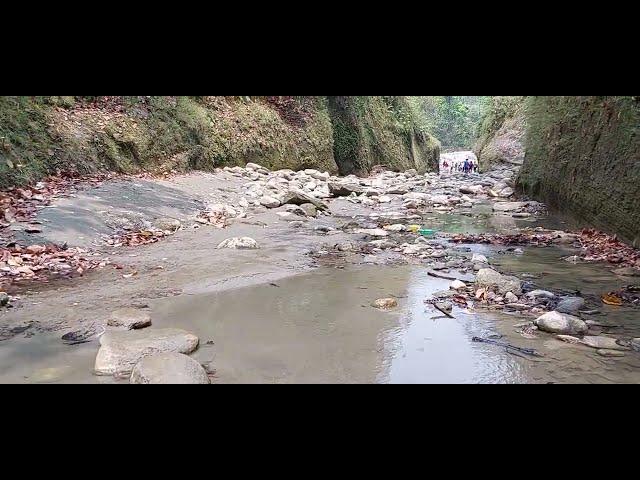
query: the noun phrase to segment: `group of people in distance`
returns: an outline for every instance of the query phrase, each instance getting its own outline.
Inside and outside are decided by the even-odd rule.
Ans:
[[[443,164],[443,168],[444,172],[451,173],[458,172],[466,174],[478,172],[478,163],[468,158],[463,161],[451,162],[451,163],[445,160]]]

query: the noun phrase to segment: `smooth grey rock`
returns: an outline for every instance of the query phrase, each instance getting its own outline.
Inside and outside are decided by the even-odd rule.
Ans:
[[[599,355],[605,357],[623,357],[627,355],[622,351],[618,350],[603,349],[599,349],[595,352]]]
[[[535,290],[528,292],[525,296],[536,299],[539,298],[545,298],[552,299],[556,297],[557,296],[553,293],[545,290]]]
[[[485,268],[478,271],[476,275],[476,284],[485,287],[497,287],[499,293],[504,294],[511,292],[515,294],[521,294],[521,281],[516,277],[503,275],[493,269]]]
[[[537,318],[534,322],[541,330],[551,333],[554,333],[566,335],[581,335],[587,332],[588,327],[585,322],[577,317],[555,311],[545,313],[545,314]]]
[[[272,208],[276,208],[280,206],[281,204],[280,200],[270,196],[263,196],[259,201],[261,205],[271,209]]]
[[[304,212],[306,216],[311,217],[316,217],[318,213],[316,208],[313,204],[309,203],[305,203],[305,204],[300,205],[300,207]]]
[[[282,204],[287,204],[302,205],[307,203],[311,203],[319,210],[323,211],[328,210],[328,205],[320,200],[310,195],[299,189],[295,188],[291,188],[289,191],[284,194]]]
[[[95,373],[99,375],[122,375],[130,373],[139,360],[148,355],[157,353],[174,352],[187,354],[192,352],[197,348],[199,341],[198,337],[184,330],[172,328],[165,328],[161,329],[149,329],[126,331],[107,331],[100,339],[100,347],[95,362]]]
[[[629,350],[629,348],[618,345],[618,344],[615,338],[608,337],[604,336],[584,336],[580,342],[580,343],[585,345],[596,349],[615,350]]]
[[[197,361],[190,357],[181,353],[170,352],[145,356],[134,366],[130,379],[130,383],[135,384],[209,384],[210,380],[205,370]]]
[[[122,308],[113,312],[107,322],[107,325],[111,327],[122,328],[128,330],[139,329],[147,327],[152,324],[151,316],[144,311],[134,308]]]
[[[556,310],[561,313],[571,314],[575,314],[579,312],[579,310],[583,308],[585,304],[585,300],[580,297],[569,297],[565,298],[558,303]]]

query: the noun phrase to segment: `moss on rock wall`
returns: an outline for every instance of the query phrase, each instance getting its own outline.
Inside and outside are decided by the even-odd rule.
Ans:
[[[485,110],[479,129],[479,137],[473,150],[478,157],[481,169],[486,172],[493,165],[500,163],[506,163],[522,164],[524,157],[524,140],[526,125],[524,96],[494,96],[489,98],[489,102]]]
[[[27,183],[58,171],[88,173],[103,170],[123,172],[204,169],[257,162],[271,168],[316,168],[334,173],[339,171],[365,173],[374,165],[383,164],[396,169],[416,168],[422,171],[437,167],[438,143],[426,132],[416,126],[415,114],[400,97],[222,97],[218,96],[56,97],[32,97],[2,96],[0,100],[0,187]]]
[[[412,108],[406,97],[396,96],[328,96],[329,110],[333,125],[334,145],[334,156],[341,174],[364,174],[377,165],[382,165],[390,169],[399,170],[415,169],[422,173],[437,170],[440,150],[439,142],[421,126],[419,112]]]
[[[519,185],[525,192],[548,203],[552,206],[570,212],[593,225],[617,234],[628,241],[640,246],[640,102],[638,97],[624,96],[538,96],[527,98],[527,118],[528,128],[525,142],[526,154],[524,165],[519,178]]]
[[[101,170],[132,172],[141,170],[192,169],[209,169],[224,165],[243,165],[254,160],[274,168],[301,168],[314,167],[336,172],[337,167],[333,158],[333,140],[332,127],[325,100],[321,97],[305,97],[286,108],[298,110],[295,123],[277,107],[282,106],[271,97],[116,97],[5,97],[0,97],[0,186],[25,183],[60,170],[86,173]]]

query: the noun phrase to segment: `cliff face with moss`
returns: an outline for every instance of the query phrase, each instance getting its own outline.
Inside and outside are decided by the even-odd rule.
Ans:
[[[327,98],[334,131],[334,152],[336,162],[342,174],[364,174],[376,165],[383,165],[389,168],[405,170],[414,168],[422,173],[437,170],[440,150],[439,142],[420,125],[420,112],[415,111],[405,97],[363,96],[336,96]]]
[[[30,182],[57,171],[87,173],[103,170],[123,172],[204,169],[255,162],[271,168],[316,168],[336,173],[366,173],[373,165],[382,164],[394,169],[416,168],[421,171],[436,168],[439,149],[437,141],[423,129],[419,128],[413,112],[402,97],[228,97],[210,96],[192,97],[176,96],[100,97],[26,97],[4,96],[0,98],[0,187]]]
[[[553,207],[568,211],[594,225],[619,235],[627,241],[640,245],[640,97],[606,96],[539,96],[528,98],[526,107],[528,128],[525,141],[526,157],[519,181],[520,187],[527,193],[548,203]]]
[[[485,108],[485,112],[480,124],[478,138],[474,150],[479,160],[481,169],[487,171],[492,165],[503,163],[523,164],[524,156],[524,141],[526,126],[526,120],[524,104],[526,98],[522,96],[495,96],[489,98],[489,102]]]

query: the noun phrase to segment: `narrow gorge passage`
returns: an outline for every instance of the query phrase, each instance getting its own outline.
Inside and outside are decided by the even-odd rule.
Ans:
[[[640,251],[634,243],[638,230],[625,216],[640,204],[634,170],[620,176],[621,166],[635,159],[636,135],[617,149],[618,129],[634,125],[637,106],[625,97],[371,97],[59,97],[34,107],[35,97],[1,97],[0,102],[1,165],[0,218],[0,383],[55,384],[195,383],[208,384],[281,383],[485,383],[640,383]],[[557,135],[543,111],[562,115],[561,105],[584,109],[589,120],[590,149],[602,157],[598,138],[603,138],[612,151],[610,162],[591,174],[556,150],[561,141],[545,144],[531,132]],[[601,199],[607,171],[619,185],[605,210],[582,202]],[[63,153],[70,158],[104,162],[102,168],[81,164],[58,172]],[[563,183],[570,194],[563,209],[557,203]],[[23,121],[32,144],[15,128]],[[39,122],[54,125],[56,129],[36,132]],[[563,124],[564,141],[576,129]],[[598,114],[616,107],[620,114]]]

